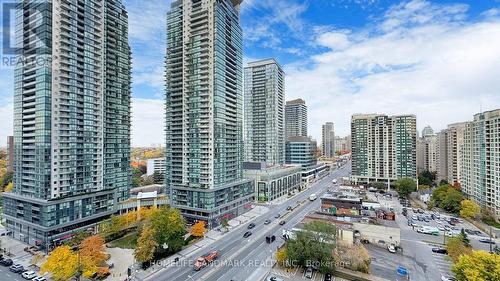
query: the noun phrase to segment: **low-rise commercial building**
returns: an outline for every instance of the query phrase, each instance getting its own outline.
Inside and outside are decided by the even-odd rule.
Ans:
[[[301,179],[302,167],[295,165],[271,165],[269,166],[264,163],[254,162],[243,162],[243,174],[245,178],[254,180],[255,192],[255,199],[259,202],[268,202],[293,193],[293,192],[301,187]]]

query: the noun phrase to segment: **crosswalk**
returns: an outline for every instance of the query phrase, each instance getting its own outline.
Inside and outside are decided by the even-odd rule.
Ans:
[[[452,263],[449,259],[447,255],[440,254],[432,252],[432,255],[436,266],[443,276],[444,275],[450,275],[451,271],[450,270]]]

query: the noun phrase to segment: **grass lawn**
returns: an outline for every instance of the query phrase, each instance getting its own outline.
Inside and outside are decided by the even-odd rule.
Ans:
[[[131,249],[135,249],[137,242],[138,236],[138,232],[134,232],[116,240],[111,241],[107,243],[108,247],[115,248]]]

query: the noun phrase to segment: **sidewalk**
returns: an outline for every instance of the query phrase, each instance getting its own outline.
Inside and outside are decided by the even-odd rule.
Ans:
[[[205,236],[204,238],[175,254],[163,260],[156,262],[156,264],[146,270],[136,270],[134,275],[138,280],[143,280],[174,263],[176,258],[180,261],[184,260],[219,240],[232,231],[239,228],[247,222],[265,214],[270,210],[266,206],[254,205],[254,208],[246,213],[239,216],[228,221],[229,226],[227,231],[221,230],[218,228],[210,230]]]

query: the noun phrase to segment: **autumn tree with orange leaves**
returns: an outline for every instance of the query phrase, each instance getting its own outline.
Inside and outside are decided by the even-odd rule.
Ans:
[[[91,236],[83,240],[79,246],[79,262],[83,276],[90,277],[94,275],[105,260],[107,259],[108,255],[106,254],[104,244],[105,242],[103,238],[97,235]]]
[[[207,231],[205,225],[206,223],[203,221],[198,221],[192,226],[191,231],[191,235],[195,237],[203,237]]]

